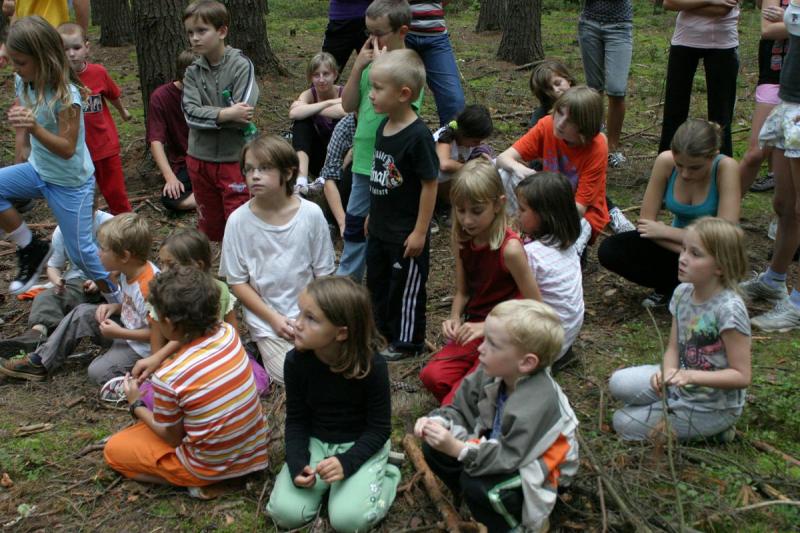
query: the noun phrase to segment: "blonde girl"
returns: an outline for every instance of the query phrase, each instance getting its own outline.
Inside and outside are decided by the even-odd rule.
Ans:
[[[485,318],[496,304],[519,297],[541,300],[540,293],[530,268],[519,236],[508,226],[504,208],[505,198],[503,185],[497,171],[491,163],[481,158],[466,163],[453,182],[450,193],[454,214],[452,233],[453,253],[456,259],[456,289],[449,318],[442,323],[442,331],[448,343],[432,357],[420,374],[420,379],[442,404],[450,404],[462,379],[478,367],[478,346],[482,343]]]
[[[331,525],[335,531],[367,531],[383,519],[392,504],[400,478],[399,470],[387,462],[390,449],[391,417],[391,399],[387,364],[379,352],[386,344],[375,327],[370,297],[366,289],[345,277],[326,277],[313,280],[299,295],[300,313],[295,322],[294,348],[285,357],[286,410],[285,437],[286,462],[278,475],[266,511],[281,529],[297,529],[315,519],[326,493],[330,490],[327,507]]]
[[[671,428],[679,440],[714,437],[726,442],[735,436],[733,425],[742,413],[745,399],[745,390],[751,380],[751,328],[745,304],[737,292],[737,285],[748,269],[742,230],[725,219],[705,217],[690,225],[685,232],[680,254],[678,277],[682,283],[676,289],[670,303],[670,311],[673,316],[669,342],[661,365],[646,365],[624,369],[613,373],[609,385],[610,393],[626,405],[614,413],[613,424],[616,431],[624,440],[645,440],[660,428],[666,407]]]

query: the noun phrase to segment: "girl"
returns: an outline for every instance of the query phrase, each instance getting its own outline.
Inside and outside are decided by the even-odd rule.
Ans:
[[[554,372],[564,367],[575,356],[572,347],[581,329],[584,317],[584,306],[580,260],[574,249],[574,245],[580,234],[580,217],[575,206],[572,190],[568,180],[564,176],[550,172],[542,172],[522,180],[516,190],[519,206],[519,221],[521,229],[531,240],[524,245],[527,258],[544,302],[551,306],[559,315],[565,334],[564,343],[552,367]]]
[[[745,390],[751,380],[751,331],[745,304],[736,291],[738,282],[745,276],[747,265],[743,231],[724,219],[705,217],[692,224],[685,232],[679,262],[679,278],[682,284],[677,287],[670,303],[670,311],[673,316],[670,336],[662,365],[646,365],[619,370],[610,377],[609,390],[614,397],[624,402],[625,406],[613,414],[613,426],[624,440],[645,440],[660,426],[666,404],[670,425],[680,441],[717,435],[724,442],[734,437],[733,425],[743,411]]]
[[[301,528],[315,518],[329,488],[328,511],[331,525],[335,531],[367,531],[385,516],[392,504],[400,478],[399,469],[387,463],[390,448],[391,416],[391,399],[387,364],[379,353],[385,344],[374,323],[369,294],[364,287],[345,277],[326,277],[312,281],[299,295],[300,314],[295,322],[294,349],[287,354],[285,365],[286,395],[286,462],[277,477],[266,510],[281,529]]]
[[[636,230],[612,236],[604,240],[598,250],[598,259],[603,266],[635,283],[655,290],[641,302],[644,307],[666,305],[678,283],[678,260],[687,225],[701,216],[717,216],[738,224],[740,205],[740,195],[738,165],[732,158],[719,154],[720,140],[720,129],[718,125],[701,119],[690,119],[681,126],[672,139],[671,150],[661,153],[656,160],[646,189]],[[674,215],[670,225],[657,220],[662,204]]]
[[[534,127],[540,119],[550,113],[556,100],[577,82],[564,64],[560,60],[542,60],[532,71],[529,81],[530,91],[539,100],[539,105],[533,112],[528,127],[529,129]]]
[[[503,186],[497,171],[491,163],[482,159],[476,159],[465,164],[453,183],[450,193],[455,215],[452,231],[453,253],[456,259],[456,289],[449,319],[442,322],[443,333],[448,342],[421,371],[420,378],[425,386],[444,405],[451,403],[461,381],[479,366],[478,347],[483,340],[484,321],[490,310],[500,302],[521,297],[541,300],[541,296],[526,258],[519,236],[508,227],[504,207],[505,198]]]
[[[41,17],[33,16],[18,20],[8,29],[7,52],[15,68],[16,101],[8,111],[8,122],[16,131],[16,153],[18,161],[28,161],[0,169],[0,229],[6,233],[6,239],[16,244],[19,270],[9,286],[9,292],[19,294],[28,290],[38,277],[50,253],[48,244],[36,238],[8,199],[45,198],[62,231],[68,256],[94,281],[108,301],[116,301],[115,287],[101,263],[92,233],[94,178],[94,169],[85,143],[80,86],[68,62],[59,33]]]
[[[325,159],[327,147],[337,121],[346,115],[341,105],[342,86],[334,84],[339,74],[336,61],[332,55],[326,52],[320,52],[313,56],[307,67],[307,79],[312,86],[300,94],[290,107],[289,118],[294,121],[292,128],[292,142],[299,159],[299,173],[294,191],[304,196],[309,193],[308,173],[318,175]],[[310,186],[311,190],[321,190],[324,185],[324,179],[318,177]]]
[[[274,382],[283,383],[284,355],[291,349],[294,338],[294,329],[291,321],[298,313],[298,296],[304,287],[316,277],[331,274],[334,270],[334,253],[328,226],[320,207],[292,193],[298,170],[298,156],[286,140],[274,135],[262,135],[246,145],[242,152],[241,165],[252,198],[232,214],[226,225],[220,263],[220,275],[225,277],[233,293],[243,305],[244,320],[252,338],[256,343],[269,376]]]

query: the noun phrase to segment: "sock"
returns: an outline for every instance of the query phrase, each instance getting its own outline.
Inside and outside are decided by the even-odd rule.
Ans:
[[[28,357],[29,361],[33,364],[38,366],[42,366],[42,359],[36,353],[32,353],[28,355]]]
[[[297,181],[296,179],[296,184],[300,186],[308,186],[308,177],[306,176],[298,176]]]
[[[769,266],[767,270],[764,274],[763,278],[765,282],[771,286],[776,288],[780,287],[785,286],[786,278],[786,273],[779,273],[772,270]]]
[[[800,293],[797,289],[793,289],[790,295],[789,299],[791,303],[796,307],[794,308],[800,309]]]
[[[33,236],[30,230],[26,224],[23,221],[20,226],[7,234],[10,241],[14,243],[20,248],[24,248],[29,245],[33,238]]]

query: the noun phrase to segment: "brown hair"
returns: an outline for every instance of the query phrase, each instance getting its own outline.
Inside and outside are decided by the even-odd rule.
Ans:
[[[184,23],[188,19],[196,17],[203,22],[209,24],[218,30],[222,27],[229,27],[229,14],[224,4],[215,0],[197,0],[187,6],[184,12],[183,19]]]
[[[571,88],[562,94],[553,104],[553,111],[562,111],[566,109],[569,116],[568,120],[575,124],[582,138],[584,145],[589,143],[595,136],[599,134],[603,123],[603,98],[597,91],[586,86],[582,85]]]
[[[368,7],[365,13],[366,17],[375,20],[387,15],[392,32],[398,31],[403,26],[409,26],[411,23],[412,13],[409,3],[405,0],[374,0]]]
[[[321,66],[325,65],[329,67],[334,73],[338,75],[339,71],[338,65],[334,57],[330,53],[322,51],[315,54],[308,63],[306,70],[306,76],[309,82],[311,82],[313,75]]]
[[[414,50],[404,48],[383,53],[373,62],[371,73],[380,72],[396,88],[408,87],[411,91],[411,98],[409,104],[417,99],[426,81],[426,73],[424,64],[418,54]]]
[[[181,330],[187,338],[192,339],[200,337],[213,331],[219,322],[220,290],[214,279],[207,273],[190,266],[178,266],[161,273],[150,282],[148,301],[155,309],[159,321],[169,319],[173,326]]]
[[[738,291],[739,282],[743,280],[747,274],[748,261],[744,242],[745,238],[743,230],[727,220],[717,217],[702,217],[687,227],[697,233],[704,248],[714,259],[720,271],[720,282],[723,287],[734,291]]]
[[[246,174],[245,165],[245,158],[247,153],[252,151],[259,164],[278,170],[280,174],[281,184],[284,185],[287,196],[292,196],[295,181],[298,175],[299,161],[296,151],[286,140],[279,136],[272,134],[262,134],[245,145],[242,151],[240,159],[240,167],[243,175]]]
[[[127,251],[134,257],[142,261],[148,261],[152,244],[152,237],[149,226],[145,218],[136,213],[130,212],[117,215],[100,226],[97,235],[97,241],[103,249],[109,250],[119,257]]]
[[[576,81],[565,65],[560,61],[552,59],[546,59],[539,63],[532,71],[529,80],[529,86],[531,91],[543,106],[550,107],[557,98],[552,88],[552,77],[557,76],[563,78],[569,83],[571,87],[575,85]]]
[[[202,265],[202,268],[196,267],[206,272],[210,271],[212,265],[211,250],[209,241],[206,235],[194,228],[178,228],[169,234],[160,247],[167,250],[177,262],[181,266],[194,266],[198,264]]]
[[[185,50],[180,52],[180,53],[176,59],[176,72],[175,81],[183,81],[185,74],[186,69],[193,63],[197,56],[189,50]]]
[[[471,104],[464,107],[454,120],[450,121],[439,136],[438,142],[446,143],[466,139],[478,139],[483,140],[488,138],[493,132],[493,124],[491,115],[489,111],[485,106],[478,104]]]
[[[534,353],[539,359],[539,365],[533,373],[551,365],[559,354],[562,348],[564,340],[564,332],[559,316],[549,305],[535,300],[525,299],[517,299],[503,302],[494,307],[488,316],[502,321],[505,328],[513,344],[524,353]]]
[[[721,143],[721,127],[716,123],[696,118],[686,120],[676,131],[672,139],[670,147],[673,154],[677,153],[691,157],[702,157],[711,159],[718,154]]]
[[[541,221],[538,230],[531,236],[548,246],[555,246],[565,251],[576,241],[580,234],[580,216],[576,207],[574,193],[571,185],[567,178],[557,172],[539,172],[525,178],[516,186],[515,191],[519,199],[539,215]]]
[[[450,190],[450,200],[454,209],[468,202],[472,204],[488,204],[499,209],[489,229],[489,246],[491,250],[498,250],[503,242],[507,225],[506,213],[502,200],[505,194],[503,183],[497,170],[492,163],[482,158],[469,160],[458,172],[454,178]],[[464,243],[472,239],[463,231],[457,216],[452,216],[452,242],[456,250]]]

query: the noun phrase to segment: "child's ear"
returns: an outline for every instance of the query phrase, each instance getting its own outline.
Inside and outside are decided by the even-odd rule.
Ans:
[[[229,28],[228,26],[221,26],[218,30],[219,33],[221,38],[224,39],[226,38],[228,34]]]
[[[348,327],[344,326],[338,328],[337,333],[335,339],[336,341],[341,342],[346,341],[349,336],[349,332]]]
[[[396,33],[400,36],[404,38],[408,33],[409,31],[409,26],[407,25],[402,25],[397,31]]]
[[[122,262],[125,263],[129,262],[133,257],[130,251],[128,250],[124,250],[123,252],[119,257]]]
[[[410,87],[406,86],[402,86],[400,90],[400,101],[406,102],[411,100],[412,92]]]
[[[524,354],[518,363],[518,368],[521,374],[531,374],[539,367],[540,363],[539,357],[535,353],[528,353]]]
[[[495,210],[496,214],[501,209],[503,209],[505,205],[507,200],[507,196],[506,195],[502,195],[496,200]]]

